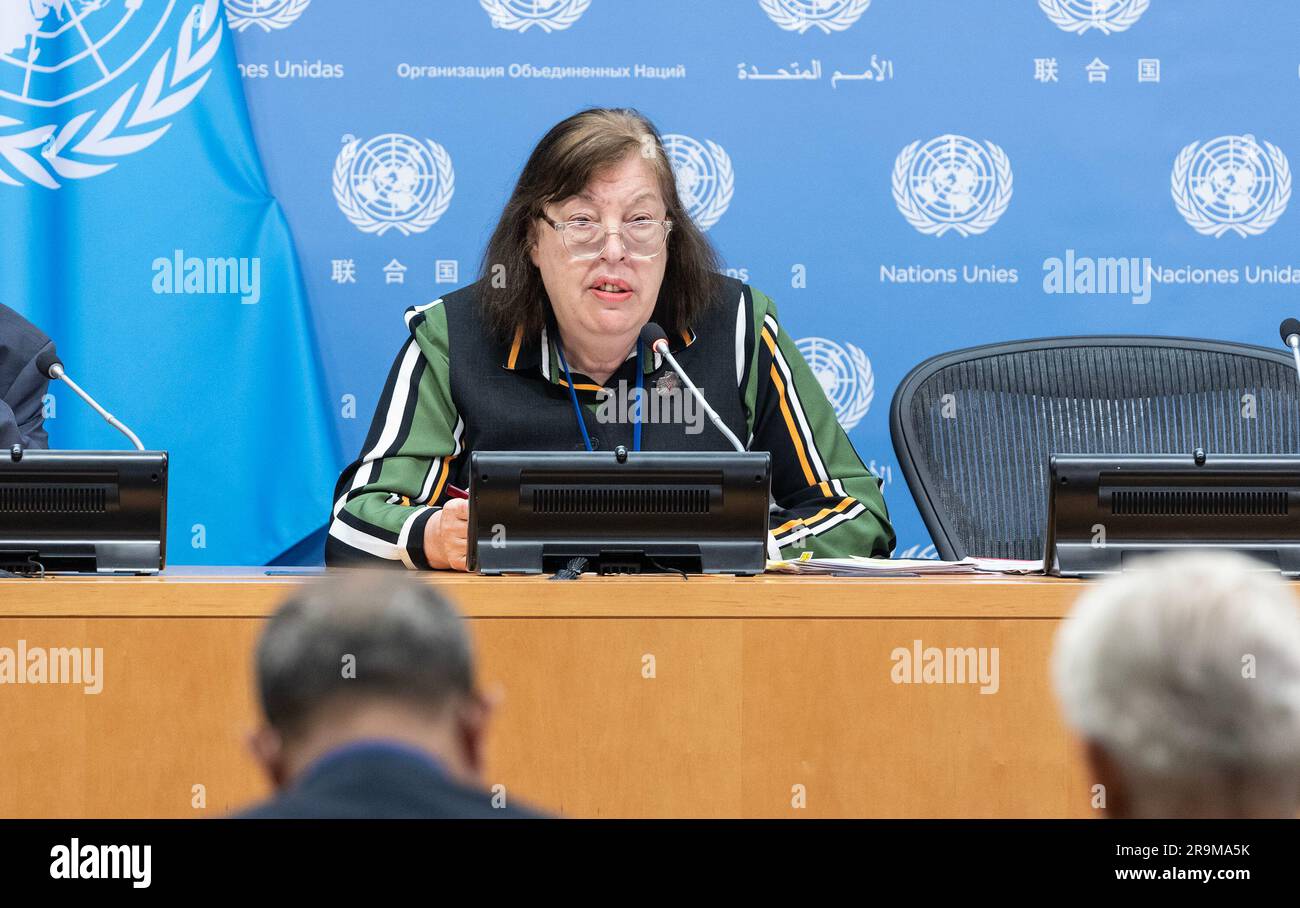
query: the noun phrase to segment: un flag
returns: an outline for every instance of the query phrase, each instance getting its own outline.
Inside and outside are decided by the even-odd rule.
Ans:
[[[324,523],[341,461],[327,411],[311,322],[287,224],[265,181],[248,121],[231,38],[218,0],[0,0],[0,298],[55,338],[68,371],[140,435],[146,446],[171,452],[168,557],[172,563],[264,563],[291,547]],[[124,440],[62,386],[53,382],[45,410],[52,448],[120,448]]]

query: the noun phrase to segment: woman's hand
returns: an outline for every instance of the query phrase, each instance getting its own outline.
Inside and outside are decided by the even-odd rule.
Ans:
[[[468,500],[461,499],[451,499],[426,522],[424,545],[426,557],[432,568],[467,571]]]

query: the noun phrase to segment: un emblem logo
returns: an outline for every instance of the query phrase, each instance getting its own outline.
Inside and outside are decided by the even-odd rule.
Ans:
[[[231,28],[240,32],[254,25],[266,32],[286,28],[299,18],[312,0],[224,0],[228,23]]]
[[[874,377],[868,357],[861,349],[851,344],[841,345],[825,338],[811,337],[798,340],[795,345],[808,363],[834,409],[837,419],[845,431],[852,430],[866,414],[874,396]]]
[[[948,134],[923,143],[918,140],[904,148],[897,157],[892,175],[892,189],[895,202],[908,223],[923,234],[941,236],[951,229],[963,237],[983,233],[997,221],[1007,208],[1012,194],[1012,171],[1005,151],[991,142],[979,143],[966,137]]]
[[[1171,176],[1171,191],[1177,210],[1198,233],[1218,238],[1230,231],[1242,236],[1261,234],[1274,224],[1285,210],[1291,195],[1291,175],[1287,158],[1278,147],[1248,134],[1239,136],[1221,136],[1202,144],[1194,142],[1182,149],[1174,163]]]
[[[392,228],[405,235],[425,231],[441,217],[450,204],[454,190],[454,173],[450,156],[442,146],[431,140],[420,141],[402,134],[388,133],[363,142],[351,136],[345,136],[333,171],[333,191],[340,209],[360,231],[382,235]]]
[[[135,0],[0,0],[0,183],[18,186],[34,183],[50,189],[60,188],[62,180],[84,179],[113,169],[119,159],[148,147],[168,130],[170,120],[193,100],[205,84],[224,31],[218,0],[181,5],[174,0],[147,3]],[[154,60],[147,77],[108,95],[108,86],[143,58]],[[59,116],[54,109],[93,94],[95,102],[77,105],[78,113]]]
[[[579,19],[589,6],[592,0],[480,0],[481,5],[489,15],[493,27],[524,32],[535,25],[546,33],[566,29]]]
[[[869,6],[871,0],[759,0],[759,5],[780,28],[802,34],[811,28],[816,28],[827,34],[833,31],[843,31],[856,22]]]
[[[662,144],[674,171],[678,193],[690,216],[701,230],[707,230],[715,224],[727,210],[734,192],[734,173],[730,158],[721,146],[709,139],[703,144],[688,136],[677,134],[662,135]]]
[[[1148,8],[1149,0],[1039,0],[1039,5],[1051,22],[1064,31],[1080,34],[1094,28],[1104,34],[1123,31],[1134,24]]]

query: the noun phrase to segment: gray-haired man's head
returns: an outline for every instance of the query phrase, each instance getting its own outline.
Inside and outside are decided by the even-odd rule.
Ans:
[[[349,738],[439,739],[439,746],[461,750],[468,737],[477,745],[482,705],[475,691],[472,651],[465,623],[449,602],[429,583],[386,572],[366,572],[340,579],[334,577],[304,584],[277,610],[262,634],[256,650],[257,687],[267,726],[262,743],[254,742],[266,764],[279,784],[294,773],[284,762],[299,762]],[[438,755],[453,762],[477,763],[477,752]],[[294,749],[310,751],[293,761]]]
[[[1150,558],[1132,572],[1104,581],[1084,594],[1058,634],[1052,668],[1054,684],[1067,721],[1087,745],[1094,781],[1103,784],[1108,808],[1115,815],[1155,817],[1293,816],[1300,807],[1300,614],[1288,584],[1247,557],[1225,553],[1181,554]]]

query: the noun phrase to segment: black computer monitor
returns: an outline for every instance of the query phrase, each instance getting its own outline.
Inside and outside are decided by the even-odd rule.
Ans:
[[[770,489],[770,455],[765,452],[475,452],[471,455],[469,567],[484,574],[558,572],[576,558],[586,559],[586,570],[599,573],[650,573],[668,571],[754,575],[765,571]]]
[[[1163,551],[1233,550],[1259,559],[1262,569],[1277,570],[1288,576],[1300,576],[1300,455],[1214,455],[1198,452],[1194,454],[1127,455],[1056,454],[1050,456],[1045,569],[1060,576],[1086,577],[1120,572],[1132,568],[1145,555]]]
[[[0,452],[0,569],[16,573],[84,572],[109,573],[156,573],[165,566],[167,479],[168,456],[164,451],[105,451],[27,450],[19,452]]]

